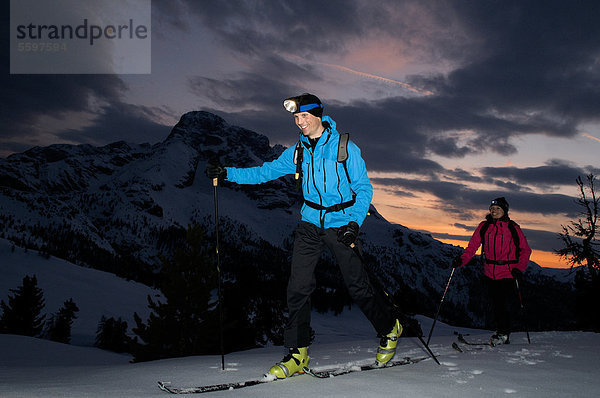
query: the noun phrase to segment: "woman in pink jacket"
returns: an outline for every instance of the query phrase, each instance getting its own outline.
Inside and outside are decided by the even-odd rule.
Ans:
[[[509,305],[516,296],[514,278],[521,278],[529,262],[531,251],[526,239],[518,224],[511,220],[508,215],[509,205],[504,197],[492,200],[486,220],[481,222],[473,234],[466,249],[463,254],[455,258],[452,265],[457,268],[469,263],[477,251],[480,245],[483,245],[482,254],[484,265],[484,273],[488,282],[490,296],[493,306],[497,326],[497,330],[489,340],[492,345],[509,344],[510,328],[510,314]]]

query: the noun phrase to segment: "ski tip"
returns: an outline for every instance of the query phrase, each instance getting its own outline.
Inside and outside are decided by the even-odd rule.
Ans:
[[[462,353],[463,352],[464,352],[459,346],[456,342],[453,342],[452,344],[452,348],[453,348],[457,351]]]
[[[159,388],[163,391],[170,392],[168,393],[172,393],[172,392],[169,388],[169,387],[171,384],[171,382],[158,381],[157,383]]]

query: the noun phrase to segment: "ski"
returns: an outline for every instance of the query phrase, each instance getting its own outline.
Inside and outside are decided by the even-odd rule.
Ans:
[[[452,348],[461,353],[468,351],[477,351],[482,350],[485,348],[483,347],[475,346],[461,347],[457,342],[453,342],[452,344]]]
[[[158,381],[158,387],[162,390],[174,394],[196,394],[209,392],[230,390],[243,388],[272,382],[279,380],[279,379],[272,377],[265,376],[266,377],[244,381],[209,385],[190,387],[182,387],[172,386],[170,382],[166,382]]]
[[[303,369],[305,373],[318,378],[327,378],[334,377],[355,372],[389,368],[399,366],[412,364],[420,362],[429,358],[430,357],[422,357],[414,358],[406,357],[402,360],[390,361],[388,364],[381,366],[374,363],[365,365],[343,365],[339,367],[319,370],[306,367]]]
[[[452,343],[452,348],[459,352],[463,353],[465,351],[455,342]]]
[[[463,344],[471,346],[489,346],[493,347],[490,342],[485,343],[481,342],[470,342],[465,339],[462,334],[459,333],[457,338],[459,342],[463,343]]]
[[[244,381],[191,387],[182,387],[174,386],[169,382],[158,381],[158,387],[164,391],[173,394],[196,394],[209,392],[239,389],[256,385],[268,383],[286,379],[279,379],[265,375],[263,378]],[[424,357],[413,358],[407,357],[401,360],[391,361],[384,366],[379,366],[375,363],[364,365],[355,365],[349,364],[334,368],[318,370],[305,367],[304,372],[314,377],[321,378],[329,378],[355,372],[388,368],[417,363],[430,358]]]

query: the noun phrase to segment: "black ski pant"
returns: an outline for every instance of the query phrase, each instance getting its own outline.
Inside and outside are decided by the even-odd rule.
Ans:
[[[395,319],[393,308],[385,298],[382,292],[376,291],[373,287],[359,257],[353,249],[337,241],[337,228],[322,229],[310,223],[301,221],[296,230],[293,251],[290,277],[287,288],[288,320],[284,333],[284,345],[289,348],[306,347],[310,344],[311,296],[316,286],[315,268],[325,246],[334,254],[350,296],[363,312],[374,327],[378,335],[382,336],[390,332],[394,325]]]
[[[514,279],[510,278],[494,280],[488,277],[488,288],[497,328],[497,333],[509,335],[511,331],[511,311],[516,308],[516,300],[517,296]]]

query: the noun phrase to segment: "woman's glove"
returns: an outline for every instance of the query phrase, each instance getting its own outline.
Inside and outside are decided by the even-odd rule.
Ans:
[[[511,268],[511,274],[515,280],[516,279],[520,281],[521,279],[522,281],[523,274],[521,270],[517,268],[513,268],[512,270]]]

